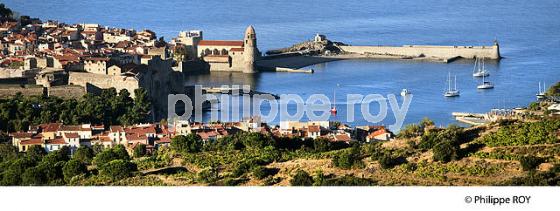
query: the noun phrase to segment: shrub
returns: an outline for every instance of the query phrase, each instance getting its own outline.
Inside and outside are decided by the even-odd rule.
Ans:
[[[309,186],[313,185],[313,178],[306,172],[302,170],[297,170],[296,174],[294,175],[290,181],[290,184],[293,186]]]
[[[413,138],[419,136],[423,134],[423,128],[420,126],[416,124],[409,124],[411,125],[407,125],[401,130],[400,131],[397,136],[399,138]]]
[[[545,121],[533,122],[526,122],[502,127],[497,131],[486,135],[482,137],[481,142],[489,146],[516,146],[532,144],[553,144],[558,142],[557,134],[556,133],[560,127],[560,120],[543,120]]]
[[[212,183],[216,182],[219,178],[219,175],[217,169],[211,167],[203,169],[197,173],[197,180],[202,183]]]
[[[523,170],[526,171],[528,171],[536,169],[544,160],[541,158],[533,156],[524,156],[519,159],[519,160]]]
[[[334,166],[345,169],[349,169],[353,167],[362,167],[363,163],[360,157],[360,148],[358,147],[351,147],[353,148],[349,151],[345,151],[340,153],[332,158],[332,162]]]
[[[258,179],[263,179],[268,176],[268,172],[266,168],[261,166],[258,166],[254,168],[252,172],[253,176],[257,178]]]
[[[433,147],[433,159],[436,161],[440,161],[446,163],[457,158],[456,148],[448,141],[443,141]]]
[[[390,154],[389,153],[385,153],[378,158],[379,163],[381,168],[385,169],[389,169],[392,168],[397,165],[400,164],[399,159],[394,157]]]
[[[133,155],[135,157],[141,157],[146,155],[147,154],[146,145],[144,144],[139,144],[134,148]]]

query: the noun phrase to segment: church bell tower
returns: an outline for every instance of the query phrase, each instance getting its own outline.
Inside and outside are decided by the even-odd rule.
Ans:
[[[245,32],[244,41],[244,53],[243,51],[244,58],[244,67],[243,72],[246,73],[256,73],[257,71],[255,64],[256,59],[258,50],[257,51],[257,47],[256,34],[254,29],[252,25],[248,26]]]

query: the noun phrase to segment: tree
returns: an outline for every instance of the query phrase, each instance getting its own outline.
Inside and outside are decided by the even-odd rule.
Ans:
[[[101,166],[100,173],[100,175],[110,178],[113,180],[118,180],[123,179],[130,176],[133,172],[137,170],[137,168],[135,164],[129,161],[118,159],[119,160],[115,160],[111,161],[105,165]]]
[[[131,123],[142,123],[147,121],[148,119],[149,114],[151,110],[151,102],[148,93],[145,89],[141,88],[134,90],[135,97],[134,100],[134,104],[131,109],[129,113],[130,117],[132,121]]]
[[[63,172],[62,170],[66,162],[65,161],[51,162],[47,161],[43,161],[40,163],[35,167],[40,173],[44,182],[43,184],[46,185],[60,185],[64,184],[64,179]]]
[[[17,159],[18,155],[18,149],[14,146],[7,144],[0,144],[0,162],[3,162],[12,160]]]
[[[175,60],[179,62],[181,62],[187,59],[189,55],[185,45],[179,44],[175,47],[173,55]]]
[[[67,183],[68,182],[75,176],[88,173],[87,172],[87,168],[82,161],[76,160],[77,159],[72,159],[65,164],[62,170],[63,170],[64,179]]]
[[[202,149],[203,143],[200,136],[191,133],[185,136],[182,135],[176,136],[171,140],[171,148],[176,151],[179,152],[184,152],[189,153],[200,152]]]
[[[144,144],[139,144],[134,148],[133,155],[135,157],[140,157],[145,156],[147,152],[146,147],[146,145]]]
[[[290,181],[290,184],[293,186],[309,186],[313,185],[314,182],[312,177],[306,172],[302,170],[297,170],[295,175],[294,175]]]
[[[130,158],[127,153],[125,148],[121,145],[118,145],[112,148],[106,149],[101,152],[94,157],[93,162],[96,166],[101,167],[106,164],[114,160],[122,160],[126,161],[130,160]]]
[[[86,146],[80,146],[76,151],[74,154],[72,159],[75,160],[79,161],[85,164],[90,164],[92,161],[94,157],[94,153],[92,149],[90,147]]]
[[[12,186],[19,185],[21,182],[21,174],[18,173],[18,172],[11,170],[6,170],[8,171],[4,171],[2,175],[2,180],[0,184],[3,186]]]
[[[456,159],[457,155],[456,151],[457,151],[456,147],[451,144],[451,142],[447,141],[443,141],[433,147],[433,159],[437,161],[440,161],[446,163],[452,160]]]
[[[43,172],[42,172],[40,168],[36,167],[34,167],[26,169],[22,176],[22,184],[25,185],[43,185],[47,183],[46,179]]]
[[[55,163],[62,161],[68,161],[69,159],[69,148],[65,146],[58,150],[50,153],[46,155],[42,158],[42,162],[46,162]]]
[[[424,117],[420,123],[420,125],[423,129],[424,128],[430,127],[435,125],[433,121],[427,117]]]
[[[13,13],[11,9],[7,8],[3,3],[0,3],[0,19],[8,19],[12,18]]]
[[[129,161],[130,159],[130,157],[124,145],[119,145],[121,144],[114,146],[111,150],[113,151],[116,157],[114,158],[119,159],[123,159],[121,160]]]
[[[29,147],[26,153],[26,155],[27,157],[32,159],[36,161],[40,161],[45,154],[46,156],[46,152],[42,146],[38,145],[33,145]]]

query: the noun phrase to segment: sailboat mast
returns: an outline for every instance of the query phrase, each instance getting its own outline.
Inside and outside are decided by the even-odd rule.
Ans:
[[[336,90],[335,88],[333,95],[333,105],[334,103],[333,107],[336,108]]]
[[[477,69],[478,63],[478,57],[475,57],[475,64],[473,68],[473,73],[475,73]]]
[[[541,94],[542,93],[541,88],[541,84],[539,81],[539,87],[538,94]]]
[[[450,73],[448,73],[448,91],[451,91],[451,82]]]
[[[455,74],[455,80],[454,87],[454,91],[457,91],[457,79],[456,81],[457,77]]]

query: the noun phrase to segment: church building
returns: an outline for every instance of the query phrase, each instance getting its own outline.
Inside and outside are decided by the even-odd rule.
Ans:
[[[255,66],[255,61],[261,56],[257,48],[256,34],[253,26],[248,26],[245,32],[244,40],[200,40],[196,46],[198,58],[208,63],[210,67],[210,71],[228,71],[232,72],[255,73],[258,71]]]

